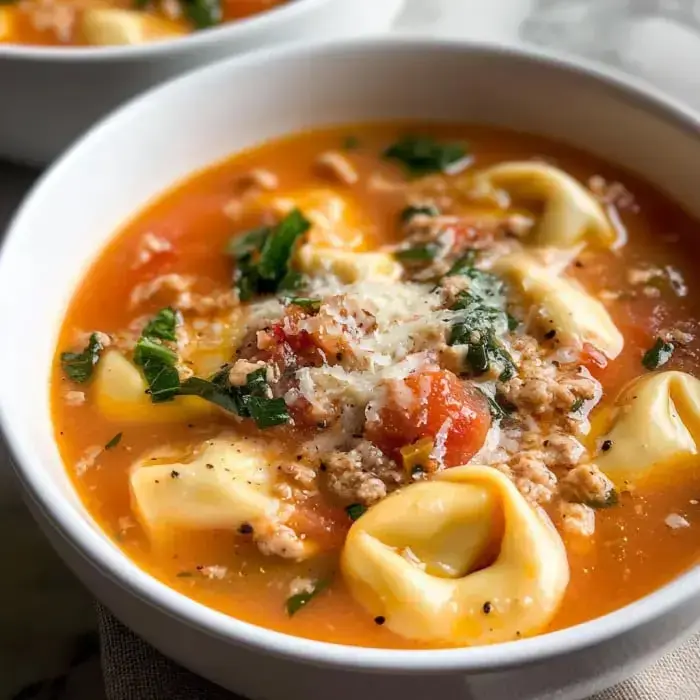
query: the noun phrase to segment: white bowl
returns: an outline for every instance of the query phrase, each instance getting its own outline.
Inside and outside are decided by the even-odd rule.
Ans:
[[[200,168],[260,141],[318,124],[404,118],[481,122],[537,133],[581,147],[645,176],[698,215],[697,183],[700,179],[700,135],[697,117],[631,80],[576,66],[538,52],[481,45],[415,40],[375,40],[356,44],[287,48],[252,55],[199,70],[137,99],[103,122],[67,153],[41,181],[13,221],[0,258],[0,418],[31,508],[62,556],[82,580],[119,618],[166,654],[200,674],[254,699],[299,700],[330,695],[336,700],[443,697],[452,699],[505,700],[541,698],[576,699],[619,681],[676,644],[694,628],[700,616],[700,569],[695,569],[637,603],[586,624],[534,638],[490,647],[429,651],[397,651],[348,647],[296,638],[244,623],[198,604],[152,578],[131,562],[98,528],[71,488],[53,438],[48,399],[49,369],[62,316],[80,278],[117,228],[159,193]]]
[[[283,42],[299,42],[367,35],[386,30],[400,10],[404,0],[292,0],[287,4],[249,18],[173,40],[135,46],[98,48],[19,46],[0,43],[0,157],[35,165],[46,165],[97,120],[127,99],[146,89],[191,69],[222,58]]]

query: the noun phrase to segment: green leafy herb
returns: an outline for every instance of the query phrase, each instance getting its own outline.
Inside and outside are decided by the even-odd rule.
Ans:
[[[318,312],[321,305],[321,299],[304,297],[296,297],[292,296],[285,299],[286,303],[290,305],[296,305],[310,312]]]
[[[581,396],[573,402],[571,407],[570,410],[571,413],[577,413],[580,411],[584,404],[584,400]]]
[[[645,368],[649,370],[654,370],[666,364],[671,358],[675,348],[672,343],[664,342],[661,338],[657,338],[655,343],[644,355],[642,359],[642,363]]]
[[[311,591],[298,594],[287,599],[286,604],[286,608],[287,612],[290,617],[294,615],[311,601],[315,597],[319,595],[330,583],[328,580],[321,580],[314,583]]]
[[[499,278],[492,274],[468,266],[468,260],[461,263],[457,273],[470,279],[468,288],[460,293],[451,309],[463,312],[452,326],[448,340],[450,345],[467,345],[466,360],[467,370],[476,376],[491,370],[492,365],[500,368],[499,380],[506,381],[515,375],[516,368],[510,355],[502,346],[498,339],[508,328],[508,320],[505,311],[505,298],[503,294],[503,284]]]
[[[359,503],[354,503],[347,506],[345,510],[351,520],[355,521],[361,517],[365,513],[367,509],[363,504]]]
[[[435,259],[441,250],[441,246],[435,243],[427,243],[409,248],[397,250],[394,254],[396,258],[402,261],[419,262],[431,261]]]
[[[149,387],[152,402],[156,403],[165,402],[173,399],[178,393],[180,385],[179,375],[175,366],[178,359],[177,353],[162,340],[173,340],[175,336],[175,329],[179,320],[179,315],[172,309],[168,308],[160,311],[145,327],[136,345],[134,352],[134,363],[141,367]]]
[[[352,150],[356,149],[360,146],[360,142],[358,137],[354,135],[348,135],[344,140],[342,146],[344,150]]]
[[[508,330],[512,332],[512,331],[516,330],[519,324],[519,323],[518,319],[517,319],[509,313],[507,315]]]
[[[110,439],[105,445],[105,450],[109,450],[117,446],[120,442],[124,433],[119,432]]]
[[[220,0],[182,0],[182,5],[185,15],[196,29],[205,29],[221,23],[223,16],[221,4]]]
[[[63,369],[66,375],[73,381],[79,383],[85,383],[91,378],[94,367],[99,361],[103,346],[99,339],[97,334],[93,333],[90,337],[87,345],[83,351],[78,353],[72,352],[63,352],[60,357]]]
[[[261,368],[247,375],[245,385],[241,387],[231,385],[228,381],[228,366],[208,380],[196,377],[192,377],[184,381],[179,388],[179,394],[197,396],[219,406],[225,410],[245,418],[252,418],[258,427],[262,429],[289,422],[290,415],[283,398],[273,398],[266,377],[266,368]]]
[[[450,166],[464,158],[467,153],[465,146],[459,143],[441,143],[428,136],[409,136],[402,138],[385,150],[383,154],[385,158],[397,161],[404,165],[410,174],[418,176],[436,172],[446,172]]]
[[[424,205],[422,206],[407,206],[401,211],[400,220],[402,223],[406,223],[418,215],[423,215],[431,217],[439,216],[440,212],[438,208],[432,205]]]
[[[507,415],[506,411],[502,408],[494,398],[484,391],[477,387],[477,389],[484,397],[488,403],[489,409],[491,415],[494,420],[500,420]]]
[[[177,340],[176,333],[176,328],[182,321],[179,312],[170,307],[161,310],[152,320],[147,323],[142,332],[142,336],[149,338],[156,338],[173,341]]]
[[[474,268],[477,255],[477,250],[469,249],[463,253],[463,255],[455,261],[451,267],[445,275],[447,277],[457,275],[466,274]]]
[[[269,398],[265,397],[251,396],[246,404],[250,415],[257,427],[263,429],[287,423],[290,416],[285,402],[283,398]]]
[[[307,232],[311,224],[298,209],[294,209],[277,226],[254,229],[242,236],[234,238],[229,244],[227,250],[236,259],[236,269],[234,275],[234,282],[238,290],[240,299],[245,302],[257,294],[273,293],[280,290],[296,289],[300,285],[301,277],[298,272],[291,270],[290,266],[295,244],[298,238]]]
[[[605,493],[604,499],[593,499],[584,501],[585,505],[595,509],[604,509],[618,505],[619,501],[619,494],[615,489],[611,489]]]

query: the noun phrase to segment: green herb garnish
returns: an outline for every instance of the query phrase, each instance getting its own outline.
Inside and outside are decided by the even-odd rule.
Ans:
[[[180,385],[179,375],[175,366],[178,360],[177,352],[162,341],[175,339],[175,329],[180,320],[179,314],[171,308],[167,308],[160,311],[144,328],[134,350],[134,363],[141,367],[149,387],[148,392],[151,396],[152,402],[158,403],[172,400],[178,393]]]
[[[241,236],[234,238],[228,245],[227,250],[236,260],[234,279],[241,300],[245,302],[257,294],[273,293],[283,289],[287,290],[298,288],[301,278],[299,273],[289,268],[297,239],[309,230],[311,224],[298,209],[294,209],[276,226],[255,229]]]
[[[96,333],[92,333],[90,337],[87,345],[83,351],[78,353],[72,352],[62,352],[60,358],[62,367],[66,375],[73,381],[79,383],[85,383],[91,378],[94,367],[99,360],[103,347]]]
[[[311,591],[298,594],[287,599],[286,604],[286,608],[287,612],[290,617],[295,614],[305,606],[328,586],[330,582],[327,580],[321,580],[314,583]]]
[[[286,303],[290,305],[295,305],[300,307],[309,312],[318,312],[320,308],[322,300],[317,298],[299,297],[291,296],[285,298]]]
[[[282,398],[273,398],[266,377],[267,370],[263,367],[247,375],[245,385],[241,387],[233,386],[228,382],[229,367],[226,367],[208,380],[196,377],[192,377],[182,382],[178,392],[183,395],[197,396],[217,405],[227,411],[245,418],[252,418],[258,427],[262,429],[286,423],[291,419],[286,404]]]
[[[464,158],[467,153],[465,146],[459,143],[441,143],[429,136],[405,136],[385,150],[383,154],[385,158],[398,161],[413,175],[419,176],[435,172],[446,172],[450,166]]]
[[[441,250],[441,246],[435,243],[427,243],[409,248],[398,250],[394,252],[394,256],[401,261],[422,262],[431,261],[435,259]]]
[[[584,404],[584,400],[581,396],[573,402],[571,407],[570,410],[571,413],[578,413],[582,408]]]
[[[367,508],[365,505],[358,503],[354,503],[347,506],[345,510],[350,519],[354,521],[358,520],[367,510]]]
[[[421,215],[432,217],[438,216],[440,212],[438,208],[432,205],[425,205],[421,206],[408,206],[403,209],[400,214],[400,221],[403,223],[407,223],[416,216]]]
[[[109,450],[117,446],[120,442],[124,433],[119,432],[110,439],[105,445],[105,450]]]
[[[649,370],[654,370],[666,364],[671,358],[675,348],[672,343],[664,342],[661,338],[657,338],[655,343],[644,355],[642,359],[642,363],[645,368]]]
[[[185,15],[196,29],[205,29],[221,23],[223,18],[223,14],[220,0],[183,0],[181,2]]]
[[[181,315],[174,308],[168,307],[161,310],[152,320],[147,323],[142,332],[142,336],[150,338],[158,338],[164,340],[176,341],[176,328],[182,321]]]
[[[503,283],[499,278],[492,274],[469,266],[468,259],[464,259],[452,274],[459,274],[469,278],[469,287],[458,295],[451,309],[463,312],[451,327],[448,341],[449,345],[467,345],[466,368],[473,375],[480,375],[488,371],[494,366],[500,368],[499,381],[506,381],[515,375],[516,367],[510,355],[503,347],[497,338],[508,330],[508,320],[505,311],[505,301]]]
[[[500,420],[507,415],[506,411],[501,407],[495,399],[486,392],[481,389],[477,386],[477,390],[483,395],[487,402],[491,416],[495,420]]]

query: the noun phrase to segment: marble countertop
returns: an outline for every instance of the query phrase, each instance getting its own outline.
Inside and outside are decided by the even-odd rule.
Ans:
[[[396,33],[414,33],[493,40],[512,43],[531,42],[602,61],[651,81],[700,109],[699,74],[692,69],[700,60],[700,0],[546,0],[423,0],[406,0],[405,9],[395,28]],[[5,534],[0,540],[0,559],[7,568],[0,580],[0,700],[100,700],[104,697],[101,681],[95,618],[90,596],[71,575],[50,548],[22,504],[11,475],[6,450],[0,442],[0,527]],[[30,169],[0,163],[0,232],[38,173]]]

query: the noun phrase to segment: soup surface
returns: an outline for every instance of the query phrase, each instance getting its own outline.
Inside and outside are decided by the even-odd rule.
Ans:
[[[290,0],[5,0],[0,6],[0,43],[58,46],[91,46],[130,45],[175,38],[203,29],[255,15],[285,3]]]
[[[238,618],[298,636],[363,646],[421,648],[484,644],[524,637],[590,620],[647,594],[697,563],[700,520],[698,329],[700,298],[694,284],[697,224],[651,186],[575,150],[530,136],[479,127],[383,124],[305,133],[262,146],[195,175],[149,206],[108,245],[75,293],[60,334],[52,385],[56,440],[85,505],[110,537],[142,568],[185,595]]]

